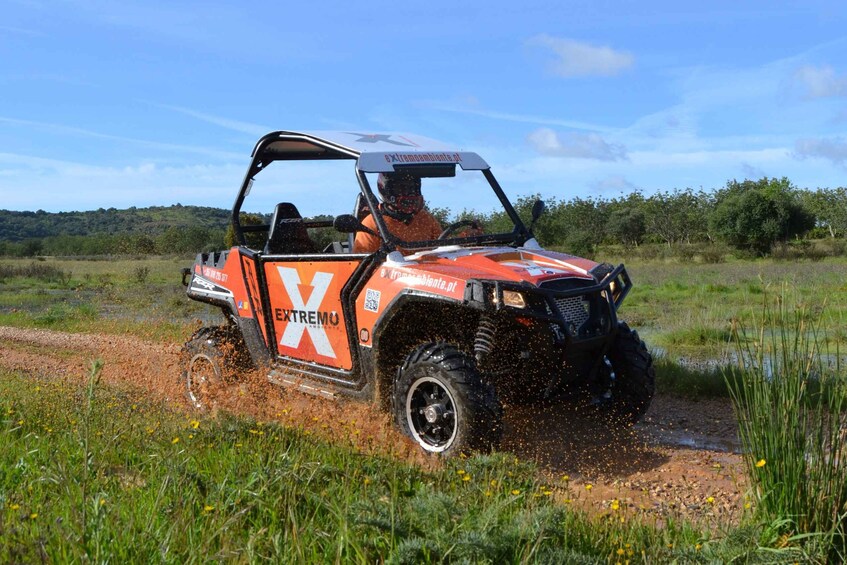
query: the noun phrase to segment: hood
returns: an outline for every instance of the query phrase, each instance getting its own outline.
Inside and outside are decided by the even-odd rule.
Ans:
[[[567,254],[544,250],[521,248],[438,248],[408,256],[399,266],[413,269],[417,268],[438,274],[465,280],[472,279],[502,280],[513,282],[527,282],[536,286],[547,281],[565,278],[574,278],[593,281],[594,277],[588,272],[599,263]]]

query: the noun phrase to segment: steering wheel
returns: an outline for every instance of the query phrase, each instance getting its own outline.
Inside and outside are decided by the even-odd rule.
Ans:
[[[475,219],[465,219],[454,222],[444,229],[438,237],[437,239],[440,240],[445,239],[454,232],[463,227],[470,226],[477,230],[481,230],[481,225],[479,221]]]

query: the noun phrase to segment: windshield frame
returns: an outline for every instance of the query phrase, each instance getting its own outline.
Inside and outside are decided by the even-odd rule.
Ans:
[[[363,196],[368,207],[372,214],[384,246],[390,251],[400,248],[406,250],[416,250],[448,246],[482,246],[488,244],[510,244],[518,246],[522,245],[533,237],[522,221],[488,166],[484,168],[469,168],[469,170],[478,170],[483,174],[514,226],[513,231],[506,233],[487,233],[475,236],[415,241],[402,240],[389,231],[382,213],[379,200],[372,190],[364,171],[357,166],[356,173]],[[392,170],[399,172],[403,170],[403,165],[395,165]]]

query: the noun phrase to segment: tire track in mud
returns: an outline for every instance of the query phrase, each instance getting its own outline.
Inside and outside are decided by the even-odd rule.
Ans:
[[[745,479],[737,442],[735,422],[729,402],[721,400],[690,401],[657,395],[643,422],[634,427],[613,428],[571,406],[507,407],[502,449],[524,459],[537,460],[550,484],[557,486],[556,497],[590,511],[607,512],[614,506],[664,519],[669,515],[688,517],[716,525],[738,520],[744,504]],[[134,337],[99,334],[75,334],[39,329],[23,329],[0,326],[0,367],[76,382],[85,382],[93,359],[103,359],[102,382],[136,387],[172,408],[190,413],[180,382],[182,363],[179,345],[152,343]],[[268,383],[263,374],[241,374],[238,383],[228,386],[217,399],[219,409],[305,429],[334,442],[349,444],[362,452],[398,458],[426,468],[436,468],[440,462],[426,455],[392,425],[391,417],[366,403],[330,401],[279,388]]]

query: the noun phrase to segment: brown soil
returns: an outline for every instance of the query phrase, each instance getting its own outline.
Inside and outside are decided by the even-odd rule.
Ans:
[[[745,480],[732,410],[728,400],[691,401],[659,394],[642,422],[631,428],[611,427],[570,406],[508,408],[502,448],[520,458],[538,461],[559,498],[593,511],[646,512],[663,520],[671,514],[716,523],[736,522],[744,505]],[[182,410],[188,410],[180,380],[182,365],[179,346],[157,344],[129,337],[67,333],[0,326],[0,366],[37,375],[84,381],[93,359],[103,359],[102,381],[127,384],[149,391],[150,397]],[[327,401],[270,386],[261,374],[244,375],[216,398],[219,409],[304,428],[310,432],[352,445],[365,452],[398,457],[426,467],[438,465],[392,427],[388,416],[363,403]]]

